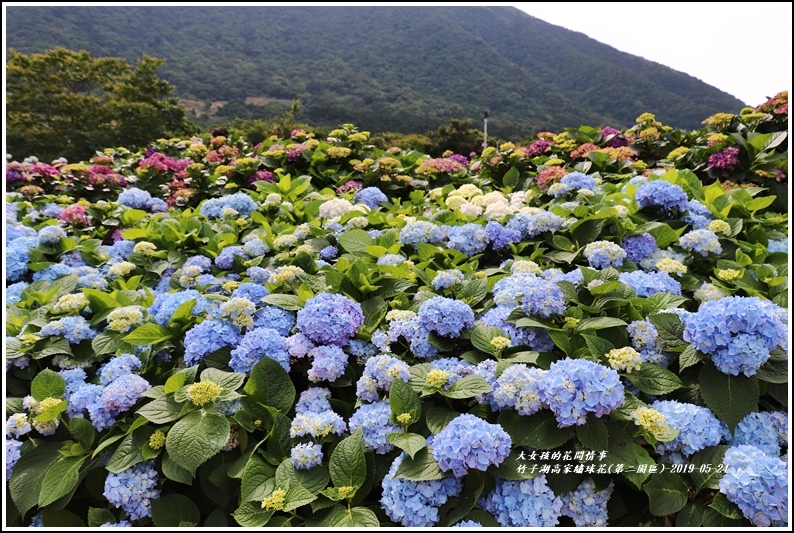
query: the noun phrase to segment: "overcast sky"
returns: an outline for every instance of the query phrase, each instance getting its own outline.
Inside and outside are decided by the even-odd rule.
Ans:
[[[751,106],[760,105],[767,97],[791,88],[792,72],[792,2],[722,2],[716,3],[694,2],[638,2],[628,3],[606,2],[526,2],[511,4],[527,13],[555,25],[579,32],[622,51],[654,61],[695,77],[736,97]]]

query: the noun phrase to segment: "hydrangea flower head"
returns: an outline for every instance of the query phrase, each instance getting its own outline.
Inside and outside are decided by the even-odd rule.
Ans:
[[[545,473],[532,479],[521,481],[509,481],[497,477],[495,488],[483,499],[479,502],[483,509],[492,514],[502,527],[549,527],[557,525],[562,512],[563,503],[561,498],[555,495],[548,486]]]
[[[490,241],[488,234],[483,226],[472,223],[461,226],[456,226],[449,229],[448,236],[449,240],[448,244],[449,248],[459,251],[470,257],[485,251]]]
[[[515,408],[520,415],[530,415],[540,410],[543,406],[539,393],[539,381],[546,372],[540,368],[528,367],[524,364],[512,364],[496,380],[493,387],[493,400],[500,409]]]
[[[371,403],[365,403],[358,408],[351,417],[349,421],[349,431],[352,432],[360,427],[363,431],[363,440],[365,449],[374,449],[376,454],[384,454],[394,449],[394,445],[389,442],[386,437],[390,433],[395,432],[399,432],[401,429],[390,421],[391,408],[388,400],[382,400]]]
[[[299,470],[307,470],[322,463],[323,455],[321,444],[309,443],[299,443],[291,449],[290,455],[291,461],[294,467]]]
[[[464,302],[443,297],[434,297],[422,303],[417,316],[418,325],[426,330],[446,337],[457,338],[464,329],[472,328],[474,324],[474,314],[470,306]]]
[[[160,491],[157,487],[158,481],[158,475],[153,460],[137,464],[130,468],[119,473],[109,473],[106,479],[103,494],[111,504],[122,509],[134,520],[151,516],[151,500],[160,497]]]
[[[285,371],[289,372],[289,358],[285,338],[281,336],[279,332],[273,329],[265,327],[260,327],[250,331],[243,336],[236,348],[232,350],[229,365],[235,372],[249,373],[258,361],[267,356],[279,363]]]
[[[719,481],[719,490],[731,501],[738,505],[742,512],[756,527],[788,527],[788,469],[785,462],[777,457],[767,455],[752,445],[742,445],[730,448],[726,451],[723,461],[726,466],[726,472]]]
[[[619,275],[620,282],[629,286],[641,297],[647,297],[660,292],[665,292],[677,295],[681,295],[681,286],[679,282],[673,278],[667,273],[662,271],[648,273],[638,270],[633,272],[621,272]]]
[[[229,322],[222,320],[206,320],[187,331],[184,338],[185,354],[185,365],[190,366],[199,364],[205,356],[225,346],[236,346],[241,340],[238,328]]]
[[[641,185],[636,192],[635,199],[640,208],[651,207],[660,207],[669,213],[676,207],[679,211],[683,211],[687,208],[688,197],[681,187],[663,180],[656,180]]]
[[[378,400],[380,391],[388,392],[391,388],[394,379],[399,379],[407,383],[410,377],[409,366],[404,362],[396,358],[385,354],[381,354],[371,358],[365,364],[363,373],[356,386],[356,393],[358,397],[365,401],[373,402]]]
[[[304,307],[297,313],[297,327],[308,339],[319,344],[332,344],[338,346],[345,346],[364,323],[364,317],[360,304],[349,298],[342,295],[323,292],[309,299]]]
[[[610,482],[607,488],[600,491],[595,491],[595,483],[591,478],[587,478],[574,490],[561,496],[562,504],[561,514],[572,518],[577,527],[602,527],[607,526],[607,503],[614,489],[614,483]]]
[[[606,241],[597,241],[589,243],[585,247],[584,254],[591,267],[596,268],[618,267],[623,265],[623,261],[627,256],[626,251],[617,244]]]
[[[673,400],[662,400],[652,403],[651,407],[663,415],[669,426],[678,430],[679,434],[676,438],[670,441],[657,443],[657,453],[669,453],[676,452],[689,456],[709,446],[719,444],[723,434],[723,425],[708,408],[687,403],[683,403]]]
[[[713,231],[706,229],[700,229],[691,231],[680,237],[679,244],[685,249],[699,254],[705,257],[710,254],[720,254],[722,250],[718,237]]]
[[[561,289],[556,283],[536,277],[528,277],[523,280],[523,293],[522,308],[527,315],[534,316],[548,317],[555,314],[563,314],[565,311],[564,297]]]
[[[505,460],[510,452],[512,442],[510,437],[499,424],[491,424],[480,418],[470,414],[462,414],[455,418],[440,432],[436,435],[433,444],[433,456],[437,460],[442,471],[451,471],[454,476],[459,478],[465,475],[470,468],[484,471],[491,465],[497,466]]]
[[[368,187],[360,190],[355,194],[354,199],[355,202],[364,204],[371,209],[376,209],[381,203],[389,201],[387,197],[378,187]]]

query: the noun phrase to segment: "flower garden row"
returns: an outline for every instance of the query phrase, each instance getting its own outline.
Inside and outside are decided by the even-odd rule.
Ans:
[[[646,113],[628,130],[583,127],[557,134],[543,133],[525,147],[508,143],[473,154],[430,158],[413,150],[380,150],[369,144],[369,134],[345,124],[322,141],[302,129],[254,147],[226,138],[159,141],[144,153],[110,148],[85,163],[9,162],[6,171],[6,433],[7,525],[83,526],[453,526],[782,526],[788,524],[788,215],[784,200],[787,183],[787,93],[782,93],[758,108],[710,117],[700,131],[673,130]]]

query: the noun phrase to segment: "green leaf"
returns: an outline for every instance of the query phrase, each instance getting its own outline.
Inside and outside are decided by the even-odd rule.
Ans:
[[[700,352],[692,345],[688,345],[679,355],[678,359],[679,361],[679,371],[683,371],[684,369],[695,365],[706,359],[706,355]]]
[[[661,249],[665,249],[670,245],[678,241],[679,235],[676,231],[666,224],[662,224],[654,227],[648,231],[655,239],[658,247]]]
[[[723,457],[729,446],[719,445],[721,446],[710,446],[694,454],[690,461],[694,467],[694,471],[689,475],[697,491],[707,488],[714,490],[720,489],[718,483],[724,472],[718,469],[718,465],[723,464]]]
[[[592,242],[597,241],[602,231],[605,220],[603,219],[588,219],[574,225],[574,226],[571,232],[576,241],[579,246],[584,246]]]
[[[406,452],[412,460],[417,452],[426,446],[426,439],[420,435],[412,433],[401,433],[393,432],[386,435],[388,441],[405,452]]]
[[[426,481],[442,479],[446,476],[439,466],[432,453],[432,446],[426,446],[417,452],[413,459],[409,458],[404,458],[397,470],[395,476],[413,481]]]
[[[184,495],[178,494],[170,494],[160,497],[151,499],[151,516],[156,527],[179,527],[182,522],[190,523],[194,526],[198,524],[201,518],[200,512],[197,506],[191,499]]]
[[[372,245],[373,241],[370,235],[364,230],[356,228],[342,234],[337,237],[338,243],[348,252],[365,252],[368,246]]]
[[[626,378],[641,391],[647,394],[654,395],[663,395],[683,387],[683,384],[678,376],[666,369],[654,364],[643,362],[639,370],[633,370],[629,373],[620,374]]]
[[[32,419],[41,423],[48,422],[56,419],[61,413],[65,411],[68,405],[68,401],[62,399],[60,402],[42,411]]]
[[[95,438],[95,431],[93,425],[87,419],[81,418],[73,418],[69,420],[68,427],[69,431],[74,438],[85,450],[89,450],[92,446]]]
[[[213,368],[207,368],[200,374],[201,381],[211,381],[219,385],[225,389],[233,391],[239,388],[244,382],[246,377],[246,373],[236,372],[228,372]]]
[[[89,507],[87,524],[89,528],[99,527],[106,523],[116,523],[116,518],[108,509]]]
[[[318,497],[309,491],[300,484],[290,485],[285,496],[285,501],[283,511],[290,512],[299,507],[310,503]]]
[[[650,474],[646,472],[641,473],[628,470],[643,465],[654,465],[656,464],[644,448],[636,444],[628,434],[613,425],[609,426],[609,444],[607,448],[608,453],[607,458],[604,460],[605,464],[611,464],[613,468],[618,464],[623,466],[624,470],[622,475],[639,489]]]
[[[166,395],[174,393],[178,391],[184,386],[186,378],[186,374],[183,372],[177,372],[177,373],[169,377],[164,385],[164,391]]]
[[[271,510],[266,510],[261,507],[261,501],[259,502],[244,502],[232,515],[237,523],[243,527],[261,527],[265,526],[275,512]]]
[[[643,490],[648,495],[650,511],[654,516],[664,516],[675,513],[683,508],[687,502],[687,486],[680,475],[667,472],[653,474],[649,481],[643,486]]]
[[[438,434],[446,425],[460,414],[443,406],[434,406],[427,413],[425,421],[431,433]]]
[[[442,391],[442,394],[448,398],[457,399],[462,399],[471,398],[481,394],[489,393],[493,390],[486,380],[480,376],[472,374],[464,377],[453,383],[447,391]]]
[[[363,432],[358,428],[353,434],[339,442],[332,452],[329,464],[329,473],[334,484],[337,488],[347,486],[359,487],[365,482],[367,475],[367,470],[364,452],[363,441]]]
[[[717,492],[712,501],[708,506],[727,518],[735,520],[741,520],[744,516],[738,506],[734,503],[728,500],[726,496],[720,492]]]
[[[780,358],[770,357],[758,370],[756,374],[757,378],[769,383],[780,384],[784,384],[789,382],[788,359],[787,357]]]
[[[703,527],[712,529],[717,528],[728,528],[747,527],[751,524],[746,520],[736,520],[728,518],[711,508],[707,507],[704,510],[702,525]]]
[[[572,426],[559,428],[552,412],[548,410],[542,410],[530,416],[519,415],[514,409],[502,412],[499,416],[498,422],[511,437],[513,446],[529,446],[538,450],[549,450],[560,446],[573,436],[575,430]]]
[[[42,519],[43,527],[72,528],[85,528],[85,523],[81,518],[75,514],[65,509],[56,509],[56,506],[55,506],[42,510]]]
[[[39,507],[43,507],[72,492],[79,482],[79,470],[87,457],[84,456],[80,457],[63,457],[49,468],[44,477],[38,499],[38,503]]]
[[[457,295],[460,300],[465,302],[472,307],[481,302],[488,295],[488,282],[487,278],[480,278],[465,282]]]
[[[45,442],[23,454],[14,467],[12,476],[8,482],[8,486],[11,497],[18,510],[23,516],[32,508],[37,505],[44,477],[55,462],[61,459],[59,451],[61,442]]]
[[[488,467],[488,472],[490,472],[495,476],[508,480],[520,481],[533,478],[541,475],[540,469],[532,469],[527,467],[527,462],[519,458],[519,452],[514,452],[507,456],[504,461],[495,468],[493,465]],[[475,471],[470,471],[467,476],[471,475]]]
[[[105,331],[95,337],[91,342],[92,348],[96,355],[101,355],[115,353],[117,349],[121,347],[124,343],[121,341],[119,332]]]
[[[502,181],[504,187],[508,187],[515,188],[518,184],[520,175],[519,170],[515,167],[511,167],[505,174]]]
[[[613,344],[607,340],[591,335],[581,335],[584,340],[591,355],[598,357],[604,356],[614,348]]]
[[[500,352],[491,344],[491,340],[496,337],[504,337],[509,338],[501,328],[486,326],[476,326],[471,332],[470,339],[472,344],[478,349],[484,352],[492,354],[496,354]]]
[[[286,414],[292,407],[296,393],[294,385],[289,375],[277,361],[268,357],[263,357],[254,365],[249,378],[243,389],[244,393],[253,401],[272,407]]]
[[[515,322],[516,326],[521,327],[533,327],[545,329],[557,329],[555,325],[549,320],[535,317],[526,317],[517,319]]]
[[[31,381],[31,394],[35,400],[40,402],[49,397],[56,398],[62,398],[66,389],[66,381],[61,375],[49,369],[44,369]]]
[[[388,312],[388,305],[383,298],[379,296],[376,296],[361,303],[361,307],[365,317],[365,328],[369,331],[374,331]]]
[[[560,330],[549,329],[548,333],[552,340],[555,345],[567,355],[571,355],[573,351],[573,347],[571,341],[567,332]]]
[[[415,285],[406,279],[398,279],[386,278],[377,281],[380,288],[373,293],[385,300],[406,292]]]
[[[287,310],[296,311],[302,309],[303,307],[298,297],[294,295],[282,294],[270,294],[262,298],[262,302]]]
[[[174,424],[167,434],[166,443],[166,449],[173,460],[187,470],[192,471],[219,452],[228,441],[230,432],[230,424],[226,417],[218,414],[201,411],[194,411]]]
[[[353,507],[353,508],[339,511],[330,518],[329,525],[332,527],[379,527],[380,523],[374,512],[367,508],[363,507]]]
[[[612,317],[593,317],[583,319],[578,323],[575,329],[577,331],[582,331],[590,329],[596,330],[614,327],[623,327],[628,325],[626,322],[620,319]]]
[[[593,416],[588,415],[585,425],[576,426],[576,434],[581,444],[590,450],[599,452],[607,449],[608,445],[609,437],[608,429],[604,423]]]
[[[689,503],[676,514],[676,527],[685,528],[694,528],[702,526],[705,507],[701,504],[695,503]]]
[[[700,392],[707,407],[712,410],[719,419],[727,424],[732,434],[737,424],[747,415],[758,410],[759,392],[759,386],[757,378],[742,375],[734,376],[722,373],[708,360],[699,373]]]
[[[152,428],[146,428],[132,433],[126,436],[119,445],[111,456],[105,469],[113,473],[119,473],[143,461],[142,448],[144,444],[148,442],[149,438],[154,431]]]
[[[150,346],[168,340],[172,338],[172,334],[169,329],[157,324],[145,324],[138,327],[122,339],[124,341],[135,346]]]
[[[172,422],[177,420],[186,412],[190,410],[190,406],[176,401],[172,396],[162,396],[148,403],[135,412],[156,424],[163,424]]]
[[[418,394],[414,391],[412,387],[398,378],[394,378],[389,395],[389,401],[391,409],[391,418],[393,423],[401,425],[397,421],[397,417],[405,412],[411,414],[411,420],[410,424],[419,420],[422,412],[422,405]]]
[[[260,501],[270,493],[275,487],[275,469],[257,455],[253,456],[242,474],[241,495],[241,500],[246,501],[256,500]]]
[[[665,342],[668,347],[679,347],[688,345],[683,339],[684,325],[679,317],[672,313],[657,313],[647,316],[648,320],[655,326],[660,336]]]
[[[188,470],[182,467],[166,452],[163,454],[162,461],[162,471],[166,478],[187,485],[192,485],[195,475],[195,471]]]

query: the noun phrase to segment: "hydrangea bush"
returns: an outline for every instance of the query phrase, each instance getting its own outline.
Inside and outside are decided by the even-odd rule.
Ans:
[[[30,158],[6,170],[6,526],[224,527],[503,526],[727,527],[788,525],[788,340],[787,93],[753,109],[709,117],[700,131],[676,131],[646,113],[625,131],[607,126],[541,133],[522,146],[507,142],[475,154],[447,154],[435,159],[412,150],[374,148],[368,133],[346,123],[322,140],[303,130],[250,147],[243,139],[159,140],[143,152],[107,149],[88,162],[47,165]]]

